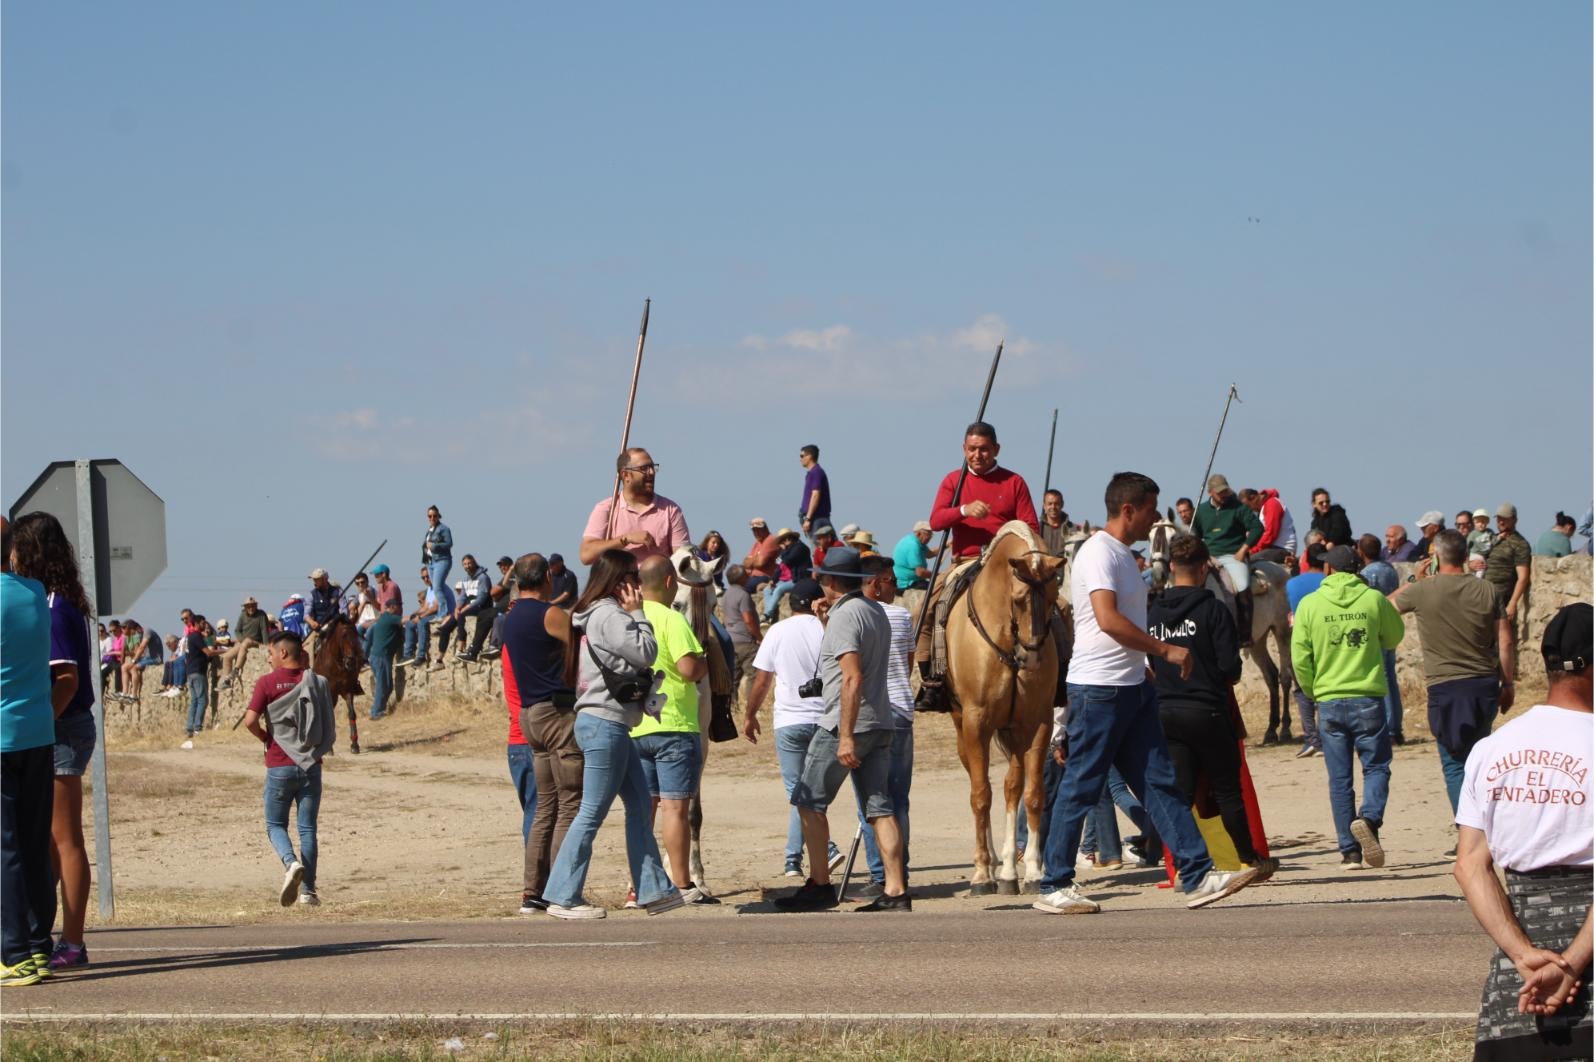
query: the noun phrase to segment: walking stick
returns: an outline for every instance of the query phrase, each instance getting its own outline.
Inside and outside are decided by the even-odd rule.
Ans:
[[[625,453],[628,448],[629,436],[648,326],[651,298],[646,298],[644,304],[644,309],[641,321],[623,428],[620,453]],[[616,509],[618,504],[622,481],[622,473],[617,469],[606,525],[605,538],[612,537]]]
[[[844,864],[841,880],[837,888],[836,899],[837,903],[846,902],[846,892],[862,839],[863,826],[860,822],[857,828]]]
[[[1226,423],[1226,419],[1232,402],[1239,399],[1236,385],[1231,383],[1217,434],[1214,441],[1200,489],[1196,492],[1195,497],[1199,498],[1203,496],[1207,479],[1211,473],[1222,432]]]
[[[917,639],[929,614],[929,606],[946,547],[950,540],[951,530],[943,531],[929,579],[926,593],[915,628],[915,639]],[[1005,343],[1005,339],[998,344],[990,367],[976,418],[976,422],[984,420],[986,408]],[[957,506],[960,502],[961,493],[968,474],[968,467],[966,459],[961,466],[952,499],[952,505]]]
[[[1050,479],[1052,468],[1058,414],[1058,410],[1054,408],[1052,417],[1050,437],[1044,482],[1043,494],[1050,490]]]

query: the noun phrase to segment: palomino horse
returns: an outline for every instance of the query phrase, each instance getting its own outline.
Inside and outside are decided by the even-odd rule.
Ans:
[[[1039,839],[1043,794],[1043,776],[1059,663],[1051,628],[1063,560],[1047,553],[1037,535],[1021,521],[1004,524],[982,555],[980,572],[946,617],[947,688],[951,696],[959,756],[969,776],[975,838],[972,895],[1019,893],[1015,827],[1021,799],[1031,836]],[[1000,868],[992,881],[990,743],[993,735],[1009,762],[1004,788],[1006,816]],[[1025,881],[1034,884],[1041,878],[1040,844],[1029,844],[1024,856]]]
[[[355,695],[364,692],[359,681],[359,673],[365,661],[361,636],[352,621],[340,613],[334,617],[315,640],[312,670],[326,679],[334,705],[340,697],[346,702],[350,736],[350,752],[356,754],[360,752],[354,699]]]
[[[1268,690],[1270,707],[1268,728],[1261,744],[1268,745],[1293,740],[1289,694],[1294,681],[1290,649],[1289,607],[1285,589],[1290,574],[1283,566],[1269,561],[1249,561],[1253,607],[1251,638],[1247,654],[1262,674]],[[1169,517],[1158,521],[1150,532],[1150,569],[1153,575],[1152,593],[1159,591],[1172,579],[1169,564],[1171,542],[1178,530],[1170,512]],[[1234,592],[1220,576],[1220,567],[1214,564],[1205,584],[1235,615]],[[1270,631],[1278,648],[1279,662],[1276,666],[1266,646]]]
[[[709,728],[714,696],[730,696],[733,689],[730,664],[711,621],[715,598],[714,579],[726,566],[729,557],[706,558],[691,546],[677,548],[670,558],[679,583],[672,607],[686,618],[698,640],[704,647],[710,674],[697,683],[701,731],[699,736],[700,762],[705,769],[709,750]],[[694,789],[689,811],[691,838],[690,875],[693,882],[706,890],[701,848],[701,832],[703,818],[700,771],[699,783]]]

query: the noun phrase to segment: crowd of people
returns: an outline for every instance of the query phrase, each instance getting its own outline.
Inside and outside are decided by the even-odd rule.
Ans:
[[[265,646],[273,670],[256,682],[244,720],[266,747],[266,831],[284,867],[281,903],[315,904],[320,759],[331,747],[330,705],[315,739],[283,737],[277,705],[324,698],[306,669],[305,643],[343,616],[358,628],[373,675],[372,718],[382,718],[395,667],[442,668],[451,644],[459,661],[499,657],[509,720],[507,761],[523,817],[522,911],[575,920],[606,917],[583,893],[595,834],[620,798],[634,905],[650,914],[719,901],[691,877],[689,807],[700,786],[711,712],[711,662],[728,669],[742,707],[740,735],[758,743],[763,706],[773,693],[772,740],[790,810],[780,873],[803,882],[774,906],[799,913],[837,906],[828,807],[851,781],[871,871],[863,912],[911,912],[908,847],[914,715],[951,708],[924,626],[895,600],[901,592],[945,593],[941,563],[977,556],[1009,521],[1024,522],[1051,553],[1070,556],[1071,633],[1056,640],[1062,664],[1040,836],[1020,840],[1045,853],[1040,912],[1093,913],[1101,908],[1075,883],[1079,869],[1121,867],[1115,805],[1141,830],[1130,850],[1147,862],[1166,849],[1190,908],[1206,907],[1268,877],[1277,866],[1260,849],[1243,792],[1235,684],[1250,628],[1252,563],[1269,560],[1288,569],[1292,659],[1304,734],[1299,756],[1322,756],[1343,870],[1383,867],[1394,747],[1405,740],[1394,654],[1412,614],[1422,626],[1428,719],[1459,835],[1457,874],[1486,927],[1523,974],[1522,1011],[1543,1015],[1562,1006],[1587,967],[1587,921],[1556,947],[1517,958],[1532,925],[1512,931],[1477,867],[1504,858],[1515,901],[1532,896],[1546,866],[1585,885],[1594,857],[1585,772],[1555,805],[1577,845],[1495,843],[1490,829],[1520,830],[1544,771],[1516,785],[1500,779],[1534,756],[1479,763],[1560,714],[1588,712],[1586,606],[1557,619],[1543,649],[1553,676],[1548,704],[1495,732],[1495,718],[1514,707],[1517,621],[1530,592],[1532,555],[1566,556],[1580,527],[1562,513],[1534,548],[1518,532],[1515,506],[1424,513],[1412,526],[1359,535],[1326,489],[1315,489],[1304,533],[1276,489],[1232,489],[1225,475],[1210,476],[1203,499],[1178,498],[1165,585],[1156,583],[1136,547],[1161,518],[1158,487],[1148,476],[1120,472],[1105,489],[1106,522],[1090,535],[1068,518],[1062,492],[1048,489],[1037,512],[1023,476],[1000,465],[996,429],[978,422],[964,432],[962,465],[942,481],[928,515],[888,547],[858,525],[834,526],[829,480],[814,445],[799,451],[804,480],[794,528],[750,520],[751,547],[738,564],[718,530],[694,543],[679,505],[655,491],[659,465],[642,447],[619,455],[617,492],[594,505],[580,540],[585,589],[556,553],[498,557],[496,578],[467,553],[451,586],[454,534],[430,508],[412,612],[386,564],[360,574],[346,593],[319,568],[274,618],[248,598],[235,626],[183,610],[183,635],[165,640],[131,620],[100,628],[106,697],[138,698],[143,668],[163,666],[162,692],[187,687],[189,746],[202,725],[213,681],[235,682],[251,650]],[[17,984],[87,960],[81,931],[88,876],[76,812],[52,819],[66,924],[52,951],[53,887],[44,900],[37,871],[7,884],[6,965]],[[37,529],[33,514],[17,526],[17,569],[50,588],[49,619],[84,635],[49,651],[48,665],[79,676],[88,666],[87,614],[69,544]],[[81,769],[95,742],[89,686],[53,675],[56,806],[81,807]],[[670,557],[684,546],[717,565],[718,610],[706,638],[674,607],[682,577]],[[1220,870],[1195,824],[1192,808],[1203,778],[1241,866]],[[7,822],[7,841],[38,845],[37,806]],[[31,560],[30,541],[48,542],[55,561]],[[1215,572],[1233,601],[1232,612],[1211,590]],[[44,770],[19,759],[18,785]],[[300,842],[296,853],[286,830],[295,811]]]

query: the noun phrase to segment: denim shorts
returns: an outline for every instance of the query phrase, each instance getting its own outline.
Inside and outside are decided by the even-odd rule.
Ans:
[[[815,729],[806,754],[801,774],[793,789],[790,801],[792,805],[824,813],[837,795],[850,770],[836,758],[839,747],[838,732],[820,726]],[[866,820],[895,814],[890,792],[891,747],[895,730],[891,728],[854,733],[854,751],[861,765],[852,772]]]
[[[654,732],[639,737],[635,740],[650,793],[661,799],[686,800],[691,798],[696,788],[699,769],[699,734],[687,732]]]
[[[54,775],[58,777],[82,776],[88,767],[97,741],[97,732],[92,712],[80,712],[57,719],[55,723],[54,766]]]

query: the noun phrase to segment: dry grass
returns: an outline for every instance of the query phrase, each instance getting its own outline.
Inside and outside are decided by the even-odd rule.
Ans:
[[[473,1026],[453,1021],[366,1025],[101,1025],[65,1028],[40,1024],[8,1023],[4,1047],[8,1062],[115,1059],[136,1062],[182,1058],[221,1058],[265,1062],[289,1056],[328,1060],[517,1059],[806,1059],[826,1055],[863,1059],[1018,1061],[1049,1059],[1151,1062],[1230,1059],[1317,1059],[1392,1062],[1435,1062],[1466,1056],[1472,1040],[1471,1030],[1358,1030],[1332,1033],[1272,1029],[1203,1033],[1182,1029],[1155,1036],[1139,1030],[1123,1036],[1097,1028],[1019,1028],[984,1025],[949,1027],[764,1026],[724,1025],[661,1027],[647,1023],[571,1022],[533,1026]]]

